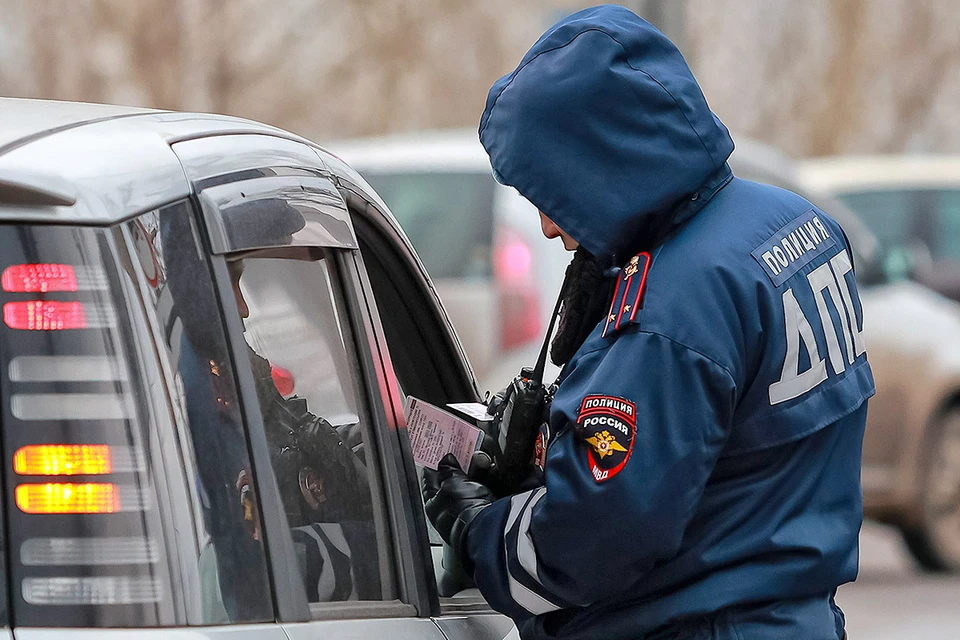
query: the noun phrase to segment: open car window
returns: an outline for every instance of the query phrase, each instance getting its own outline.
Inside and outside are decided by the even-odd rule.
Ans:
[[[478,400],[467,369],[458,365],[455,345],[446,330],[446,322],[430,300],[429,290],[409,256],[405,256],[399,242],[390,238],[387,230],[376,226],[360,216],[353,217],[361,253],[371,284],[399,386],[405,403],[407,397],[414,396],[441,407],[450,402],[469,402]],[[427,523],[430,539],[432,562],[430,569],[437,582],[442,612],[446,614],[490,610],[474,585],[445,549],[439,537]]]

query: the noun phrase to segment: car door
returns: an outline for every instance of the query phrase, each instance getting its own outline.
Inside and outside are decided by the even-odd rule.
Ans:
[[[394,423],[388,417],[381,399],[382,370],[377,367],[371,347],[372,329],[360,301],[357,244],[346,208],[316,152],[306,144],[271,136],[224,136],[179,142],[173,147],[195,189],[236,368],[255,472],[236,481],[254,486],[259,501],[246,505],[263,527],[255,533],[266,541],[278,620],[291,640],[380,636],[401,639],[444,638],[429,616],[434,610],[425,581],[417,578],[416,540],[407,489],[401,486]]]
[[[410,246],[379,205],[367,197],[359,186],[340,179],[339,185],[352,215],[362,258],[361,274],[379,345],[379,354],[388,390],[383,400],[386,411],[392,411],[398,424],[402,424],[402,407],[407,396],[415,396],[439,406],[452,402],[472,402],[481,399],[473,375],[434,289]],[[435,620],[449,640],[496,640],[519,637],[511,620],[493,611],[470,580],[451,557],[435,533],[431,536],[423,513],[418,480],[403,428],[396,430],[403,449],[408,491],[416,505],[417,529],[420,539],[430,544],[430,551],[421,560],[438,595]]]

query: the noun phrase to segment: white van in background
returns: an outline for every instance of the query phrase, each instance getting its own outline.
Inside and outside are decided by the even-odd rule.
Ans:
[[[483,389],[495,391],[505,386],[522,367],[534,365],[571,254],[564,251],[559,241],[549,241],[542,236],[537,210],[513,189],[497,183],[475,129],[415,133],[335,142],[324,146],[359,171],[383,198],[404,229],[432,278]],[[554,367],[548,367],[547,380],[559,371]]]

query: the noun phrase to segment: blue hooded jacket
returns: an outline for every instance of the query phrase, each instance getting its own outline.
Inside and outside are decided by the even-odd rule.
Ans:
[[[589,638],[692,637],[706,629],[718,637],[783,638],[841,638],[843,617],[831,600],[837,586],[856,577],[862,508],[859,475],[866,402],[875,390],[862,339],[862,312],[847,241],[837,222],[794,193],[734,178],[725,161],[734,148],[728,132],[710,110],[682,56],[660,31],[622,7],[602,6],[575,13],[548,30],[511,73],[492,86],[480,125],[480,137],[499,180],[512,186],[607,266],[620,268],[611,310],[566,366],[550,412],[543,487],[494,502],[468,528],[467,547],[478,587],[493,606],[514,618],[525,638]]]

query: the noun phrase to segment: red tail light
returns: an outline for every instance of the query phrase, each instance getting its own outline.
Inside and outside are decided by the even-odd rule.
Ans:
[[[498,246],[495,252],[495,269],[498,281],[505,282],[521,282],[529,280],[533,261],[531,249],[528,245],[518,238],[514,238],[502,246]]]
[[[0,275],[0,287],[3,291],[17,293],[71,292],[108,289],[108,284],[105,272],[98,265],[75,265],[55,263],[24,263],[7,266]]]
[[[58,330],[83,329],[88,327],[85,310],[82,303],[75,301],[53,301],[31,300],[32,301],[9,302],[3,305],[4,321],[9,328],[24,330]]]
[[[47,263],[39,264],[23,264],[11,265],[5,269],[0,277],[0,282],[4,291],[11,292],[59,292],[63,291],[74,292],[78,291],[78,283],[74,267],[70,265]]]
[[[540,308],[540,296],[535,279],[533,267],[533,251],[520,235],[510,229],[504,229],[497,233],[497,242],[494,251],[494,270],[499,297],[500,321],[500,347],[505,350],[518,347],[538,338],[542,327]]]

